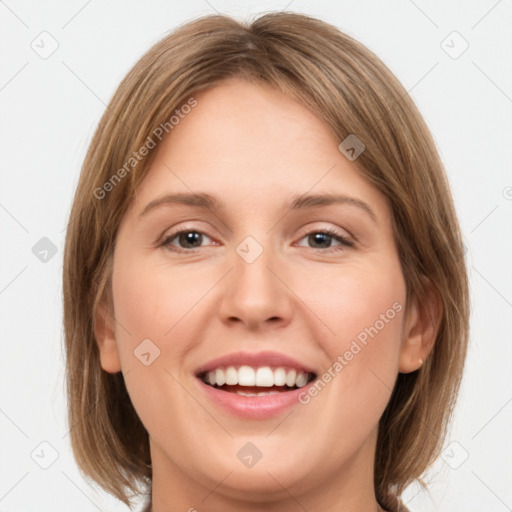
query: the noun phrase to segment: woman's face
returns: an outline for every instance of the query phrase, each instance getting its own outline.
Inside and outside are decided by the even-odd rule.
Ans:
[[[102,367],[111,372],[122,370],[135,409],[149,434],[155,485],[198,486],[216,490],[204,505],[222,496],[256,499],[305,495],[311,490],[363,474],[364,485],[373,482],[373,461],[378,422],[388,402],[400,366],[407,326],[405,311],[406,289],[392,233],[391,213],[385,198],[356,172],[353,164],[338,148],[340,142],[317,116],[276,90],[235,78],[195,96],[197,103],[160,144],[153,163],[121,225],[114,252],[113,287],[115,325],[112,337],[99,335]],[[162,200],[165,196],[179,194],[183,200]],[[207,196],[217,204],[213,207],[203,199]],[[340,198],[329,202],[318,198]]]

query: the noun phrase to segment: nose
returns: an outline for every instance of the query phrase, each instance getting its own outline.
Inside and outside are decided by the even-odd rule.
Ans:
[[[283,327],[290,323],[293,313],[293,295],[289,282],[291,278],[279,263],[277,258],[270,247],[263,247],[260,255],[253,262],[251,257],[247,258],[240,246],[239,251],[234,253],[232,261],[233,270],[227,274],[224,280],[219,311],[222,321],[233,324],[240,323],[246,328],[254,331],[268,328]],[[255,250],[254,245],[249,250]]]

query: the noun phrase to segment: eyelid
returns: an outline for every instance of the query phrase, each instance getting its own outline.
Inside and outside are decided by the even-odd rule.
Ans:
[[[193,231],[198,232],[205,235],[213,240],[216,238],[207,233],[209,231],[201,228],[196,225],[191,226],[187,224],[181,225],[180,223],[179,227],[171,228],[164,231],[162,235],[158,238],[157,243],[158,244],[166,241],[169,237],[174,236],[184,231]],[[200,221],[187,221],[190,222],[202,222]]]
[[[181,253],[186,253],[193,254],[197,251],[202,249],[203,250],[213,246],[218,246],[222,245],[202,230],[198,230],[185,228],[186,229],[180,229],[176,232],[172,232],[165,236],[163,238],[157,245],[158,248],[163,248],[174,252]],[[178,246],[170,242],[175,242],[175,238],[179,236],[183,232],[190,232],[197,232],[203,236],[203,242],[205,237],[211,240],[212,242],[203,246],[186,249]]]
[[[330,247],[325,249],[317,248],[321,252],[329,253],[331,251],[336,251],[341,245],[346,249],[353,248],[357,243],[357,239],[348,231],[342,228],[330,226],[311,226],[303,228],[295,243],[296,244],[309,235],[316,233],[323,233],[328,235],[335,239],[339,242],[339,246]],[[208,230],[204,230],[195,226],[184,225],[170,230],[170,232],[164,232],[157,243],[158,247],[170,248],[171,251],[186,253],[193,253],[198,250],[207,246],[202,246],[189,249],[185,249],[175,246],[170,243],[175,237],[184,232],[195,232],[207,237],[213,241],[213,245],[222,245],[214,237],[208,234]],[[304,246],[297,245],[299,248]]]
[[[313,232],[320,232],[327,231],[351,240],[356,241],[356,237],[353,236],[351,232],[344,228],[340,228],[339,226],[327,225],[323,225],[317,226],[316,224],[313,226],[309,225],[305,227],[300,231],[305,233],[301,236],[304,236]]]
[[[308,230],[302,235],[298,239],[299,241],[312,234],[317,233],[327,234],[329,236],[340,243],[340,246],[336,246],[325,249],[317,249],[323,252],[335,251],[337,247],[344,246],[345,249],[355,247],[356,243],[352,237],[340,232],[336,229],[329,227],[325,227],[321,228],[312,228]]]
[[[357,241],[357,238],[348,230],[344,228],[329,226],[307,226],[301,229],[301,238],[306,235],[314,231],[327,231],[336,232],[336,234],[341,236],[345,236],[344,233],[346,233],[350,239]],[[214,239],[215,237],[208,234],[208,231],[203,231],[195,225],[191,226],[186,224],[177,228],[171,228],[170,231],[166,229],[158,239],[158,241],[162,241],[166,239],[173,234],[177,234],[183,231],[187,230],[200,232],[207,235],[210,238]],[[190,220],[192,221],[187,222],[202,222],[200,221]]]

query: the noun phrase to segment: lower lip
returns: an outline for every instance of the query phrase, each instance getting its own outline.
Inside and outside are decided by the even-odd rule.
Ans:
[[[298,399],[300,394],[306,392],[312,383],[300,388],[293,390],[280,392],[275,394],[250,397],[243,396],[233,392],[226,392],[208,385],[198,378],[199,384],[201,388],[210,399],[225,410],[240,417],[254,419],[264,419],[274,417],[285,411],[293,405],[301,405]]]

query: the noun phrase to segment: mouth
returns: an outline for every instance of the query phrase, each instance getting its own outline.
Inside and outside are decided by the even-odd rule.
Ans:
[[[252,352],[241,352],[232,353],[212,360],[196,369],[195,374],[199,392],[214,406],[224,412],[244,419],[257,420],[264,420],[284,414],[291,408],[300,404],[300,397],[317,377],[318,371],[285,354],[272,351]]]
[[[316,374],[303,369],[283,366],[254,366],[244,365],[236,366],[219,366],[211,370],[199,372],[197,376],[203,383],[218,390],[246,397],[260,397],[290,392],[304,387],[316,379]]]

